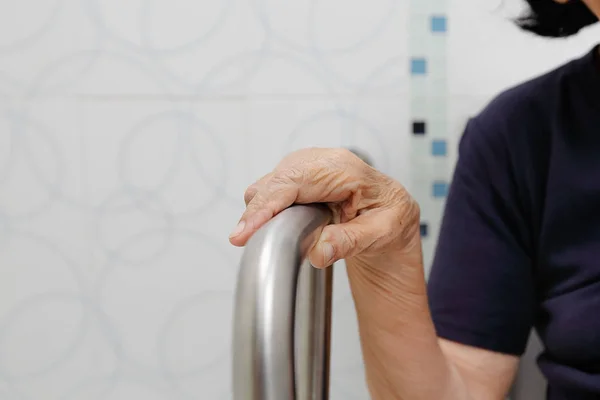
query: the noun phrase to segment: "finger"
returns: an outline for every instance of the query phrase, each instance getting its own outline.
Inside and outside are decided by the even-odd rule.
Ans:
[[[389,233],[389,217],[376,213],[372,215],[365,213],[348,222],[326,226],[323,230],[318,240],[309,252],[308,257],[312,265],[319,268],[327,267],[340,260],[351,257],[375,245],[378,240],[385,240]]]
[[[259,179],[254,183],[248,187],[244,193],[244,201],[247,206],[262,187],[268,183],[270,179],[274,174],[274,172],[270,172]]]
[[[357,195],[356,202],[361,196],[362,188],[365,184],[360,168],[367,165],[361,162],[356,164],[357,157],[346,151],[340,151],[330,152],[330,158],[314,161],[309,163],[297,162],[295,166],[290,166],[274,172],[266,182],[254,185],[249,190],[245,200],[248,200],[247,207],[239,223],[230,236],[230,243],[239,246],[243,246],[251,235],[273,216],[295,203],[314,203],[342,202]]]
[[[259,191],[259,185],[256,183],[247,188],[244,194],[244,201],[246,206],[248,206],[248,205]]]
[[[238,224],[230,236],[230,242],[237,246],[243,246],[254,233],[269,220],[283,210],[292,205],[296,201],[298,193],[298,185],[292,181],[278,180],[278,182],[264,187],[255,194],[249,203]]]

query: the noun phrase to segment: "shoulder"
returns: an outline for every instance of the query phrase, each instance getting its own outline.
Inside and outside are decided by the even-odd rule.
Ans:
[[[565,105],[573,95],[571,81],[576,78],[576,69],[573,65],[579,61],[572,61],[544,74],[511,87],[494,97],[477,115],[470,119],[460,143],[460,153],[478,150],[498,154],[503,150],[515,156],[528,158],[548,147],[552,132]]]
[[[569,98],[573,96],[571,80],[576,79],[576,65],[581,60],[574,60],[539,76],[516,85],[502,92],[493,98],[472,120],[476,130],[482,130],[482,135],[489,135],[491,140],[498,135],[509,135],[504,139],[512,139],[523,135],[530,136],[551,126],[560,109]]]

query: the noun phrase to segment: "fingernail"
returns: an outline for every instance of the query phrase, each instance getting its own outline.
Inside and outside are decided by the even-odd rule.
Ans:
[[[230,235],[230,238],[235,237],[241,234],[244,230],[246,223],[245,225],[245,221],[240,221],[236,227]]]
[[[321,249],[325,263],[328,263],[332,261],[334,254],[334,250],[333,246],[329,243],[324,241],[321,245]]]

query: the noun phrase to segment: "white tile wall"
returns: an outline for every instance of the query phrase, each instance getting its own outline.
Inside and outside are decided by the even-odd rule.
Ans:
[[[272,168],[288,151],[307,146],[353,146],[367,153],[377,167],[409,185],[428,184],[429,175],[414,176],[436,166],[426,158],[411,166],[410,123],[411,105],[409,58],[427,34],[426,18],[441,2],[432,0],[315,1],[209,0],[100,1],[96,0],[0,1],[0,400],[230,399],[230,352],[232,292],[240,250],[229,246],[227,236],[243,209],[242,195],[246,186]],[[599,30],[595,28],[572,40],[546,42],[527,37],[507,22],[505,8],[494,11],[499,1],[453,0],[448,3],[447,71],[436,84],[447,84],[447,93],[437,99],[447,110],[447,119],[432,117],[432,125],[448,134],[450,165],[455,161],[455,146],[466,119],[502,89],[589,50]],[[336,269],[332,372],[332,399],[366,399],[356,321],[342,262]],[[425,240],[426,260],[430,261],[443,201],[424,200],[424,217],[431,221],[430,238]],[[410,21],[409,6],[425,17]]]

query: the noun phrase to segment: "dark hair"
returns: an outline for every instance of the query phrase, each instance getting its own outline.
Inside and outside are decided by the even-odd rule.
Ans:
[[[530,7],[530,12],[516,19],[516,23],[523,29],[544,37],[565,37],[573,35],[580,31],[581,29],[598,21],[598,17],[594,15],[588,7],[580,0],[571,0],[566,3],[559,3],[553,0],[526,0]]]

